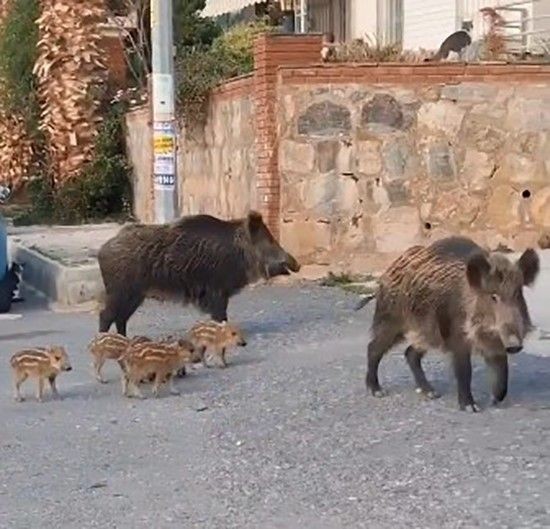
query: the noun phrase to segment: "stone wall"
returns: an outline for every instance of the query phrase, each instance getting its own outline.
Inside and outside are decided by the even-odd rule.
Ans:
[[[177,177],[178,181],[178,201],[180,214],[208,213],[225,218],[234,218],[244,215],[250,207],[256,207],[256,158],[254,146],[255,137],[253,123],[252,78],[249,76],[231,81],[216,89],[210,98],[205,126],[186,133],[181,132],[178,143]],[[129,112],[126,117],[127,132],[126,137],[128,153],[133,167],[133,207],[136,218],[144,222],[154,222],[154,203],[152,179],[152,146],[149,107],[140,107]]]
[[[226,218],[239,217],[250,208],[259,209],[276,237],[305,264],[328,264],[335,268],[363,271],[381,266],[411,244],[424,243],[447,234],[464,233],[491,247],[504,245],[517,250],[535,244],[542,232],[550,230],[550,65],[524,64],[316,64],[322,47],[320,35],[262,35],[255,44],[255,72],[250,76],[230,81],[212,92],[205,128],[181,135],[178,154],[178,183],[181,214],[205,212]],[[129,150],[133,155],[137,217],[152,221],[151,140],[146,111],[135,111],[129,118]]]
[[[256,207],[256,156],[254,146],[255,139],[253,122],[254,118],[254,106],[252,97],[253,79],[251,75],[227,83],[215,90],[210,99],[207,118],[205,126],[186,132],[180,140],[178,154],[178,191],[181,214],[207,213],[225,218],[241,217],[252,207]]]
[[[467,234],[492,247],[502,244],[517,249],[536,242],[541,232],[550,227],[550,68],[539,66],[467,66],[390,65],[330,66],[303,68],[284,68],[279,71],[278,95],[279,113],[279,172],[281,180],[281,242],[306,263],[325,263],[351,269],[363,268],[382,257],[388,259],[409,246],[452,233]]]
[[[126,114],[126,136],[127,154],[132,166],[133,215],[141,222],[154,222],[154,204],[152,175],[153,163],[153,150],[149,107],[139,107]]]

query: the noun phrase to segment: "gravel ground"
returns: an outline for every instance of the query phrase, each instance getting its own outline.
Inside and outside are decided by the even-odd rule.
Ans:
[[[354,312],[357,296],[334,289],[302,285],[298,287],[264,286],[248,290],[230,302],[230,317],[242,324],[249,337],[249,346],[231,357],[227,370],[198,368],[179,382],[182,396],[138,401],[122,398],[114,364],[105,371],[112,383],[101,385],[92,380],[85,346],[96,328],[95,314],[55,314],[38,307],[24,307],[22,319],[0,322],[0,422],[0,527],[12,529],[34,528],[237,528],[241,529],[438,528],[550,528],[550,342],[533,338],[526,351],[513,358],[510,397],[501,409],[487,408],[489,394],[483,364],[476,362],[473,389],[485,411],[475,415],[458,412],[453,378],[444,359],[434,353],[429,359],[426,372],[444,397],[428,403],[416,395],[401,349],[393,352],[382,362],[381,379],[391,394],[385,399],[367,398],[364,383],[365,353],[373,306]],[[8,358],[18,347],[63,342],[70,352],[74,370],[61,376],[58,384],[64,400],[16,404],[11,400]],[[190,310],[150,302],[130,322],[130,333],[161,335],[185,329],[198,316]],[[550,310],[545,299],[550,275],[529,298],[535,322],[550,329]],[[34,392],[33,385],[24,385],[26,392]]]

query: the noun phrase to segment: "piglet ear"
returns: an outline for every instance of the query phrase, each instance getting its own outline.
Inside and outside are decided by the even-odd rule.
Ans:
[[[523,275],[524,281],[524,285],[528,286],[532,285],[538,275],[540,268],[540,262],[538,254],[532,249],[527,249],[521,256],[517,262],[517,266],[521,271]]]
[[[475,254],[468,260],[466,268],[466,275],[470,286],[475,289],[483,289],[486,282],[486,279],[490,272],[491,267],[485,255],[479,253]]]

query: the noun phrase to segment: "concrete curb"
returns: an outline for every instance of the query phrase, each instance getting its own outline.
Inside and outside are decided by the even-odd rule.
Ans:
[[[86,303],[97,302],[103,290],[103,283],[98,265],[84,265],[76,267],[68,267],[34,250],[28,248],[16,242],[11,242],[11,256],[14,261],[24,264],[23,275],[23,282],[42,293],[47,297],[49,301],[61,307],[75,307]]]

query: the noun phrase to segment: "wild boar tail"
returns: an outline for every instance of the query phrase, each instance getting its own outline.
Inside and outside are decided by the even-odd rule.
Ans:
[[[368,295],[364,295],[354,308],[355,311],[358,311],[362,309],[374,299],[376,298],[376,294],[366,294]]]

